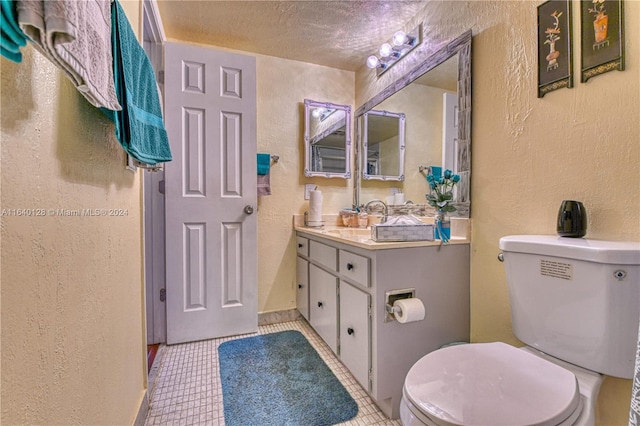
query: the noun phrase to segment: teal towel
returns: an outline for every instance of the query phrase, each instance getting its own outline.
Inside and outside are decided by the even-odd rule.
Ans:
[[[257,153],[257,174],[260,175],[267,175],[269,172],[270,168],[270,164],[271,158],[270,154],[261,153]]]
[[[16,20],[16,16],[14,4],[11,0],[1,0],[0,11],[1,16],[0,37],[0,53],[5,57],[15,62],[19,63],[22,59],[22,55],[20,52],[20,47],[24,47],[26,44],[26,38],[23,32],[19,27]]]
[[[119,102],[122,107],[122,111],[101,110],[114,121],[116,137],[127,153],[140,162],[151,165],[172,160],[167,134],[164,125],[155,76],[152,66],[146,54],[138,42],[127,18],[118,1],[114,0],[112,4],[112,48],[113,54],[115,87]]]

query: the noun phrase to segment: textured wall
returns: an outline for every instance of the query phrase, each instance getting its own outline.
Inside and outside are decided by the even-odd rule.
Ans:
[[[2,156],[1,161],[2,301],[2,424],[132,424],[143,397],[146,383],[142,309],[143,304],[140,187],[140,175],[125,170],[123,152],[114,137],[112,125],[99,110],[89,105],[57,68],[29,46],[20,65],[1,59],[1,130]],[[65,216],[58,208],[73,213],[79,209],[121,209],[124,216]],[[134,28],[138,26],[138,1],[123,3]],[[17,216],[19,211],[32,216]]]
[[[323,193],[323,210],[324,214],[337,213],[342,207],[350,207],[352,203],[353,179],[304,178],[304,99],[348,105],[353,109],[354,73],[317,65],[265,56],[257,55],[258,118],[257,125],[258,151],[279,155],[281,160],[271,168],[272,195],[258,198],[258,256],[259,312],[268,312],[295,308],[295,247],[292,228],[292,214],[301,214],[308,209],[308,201],[304,201],[304,184],[315,184]]]
[[[511,234],[554,234],[557,209],[564,198],[584,201],[589,217],[587,238],[640,241],[640,45],[640,1],[624,1],[626,21],[625,31],[626,68],[624,72],[615,71],[596,77],[584,84],[579,82],[580,33],[578,2],[573,1],[574,57],[574,88],[552,92],[541,99],[537,98],[536,7],[540,2],[522,1],[458,1],[452,15],[449,2],[432,2],[415,20],[424,20],[427,34],[423,54],[447,37],[452,37],[470,28],[473,32],[472,204],[471,327],[473,341],[502,341],[519,344],[512,334],[508,296],[503,266],[496,259],[499,237]],[[631,380],[606,378],[598,402],[598,425],[618,425],[627,423],[631,390]],[[396,70],[392,69],[377,82],[368,69],[361,69],[356,74],[356,104],[360,105],[386,84]],[[402,67],[409,67],[417,58],[409,59]]]

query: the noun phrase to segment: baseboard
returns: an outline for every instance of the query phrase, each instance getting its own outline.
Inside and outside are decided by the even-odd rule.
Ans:
[[[290,310],[277,311],[262,313],[258,313],[258,325],[261,326],[271,324],[293,321],[303,318],[300,313],[297,309],[292,309]]]
[[[145,390],[138,412],[134,422],[134,426],[144,426],[149,410],[149,404],[148,391]]]
[[[150,407],[149,400],[150,394],[150,390],[153,390],[158,372],[164,352],[165,345],[161,344],[158,349],[151,369],[148,374],[147,389],[144,394],[136,418],[134,422],[134,426],[144,426]]]

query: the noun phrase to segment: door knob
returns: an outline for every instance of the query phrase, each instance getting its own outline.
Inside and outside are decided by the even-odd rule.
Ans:
[[[244,213],[248,215],[249,215],[253,214],[254,210],[253,206],[249,205],[248,205],[244,207]]]

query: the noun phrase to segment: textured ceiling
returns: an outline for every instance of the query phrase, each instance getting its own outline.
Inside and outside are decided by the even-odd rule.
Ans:
[[[243,0],[229,1],[207,0],[193,1],[171,0],[157,0],[166,35],[170,39],[199,43],[323,65],[335,68],[354,71],[361,67],[368,56],[376,52],[380,45],[389,40],[395,31],[403,28],[405,24],[426,6],[427,1],[379,1],[375,0],[327,1],[247,1]]]

